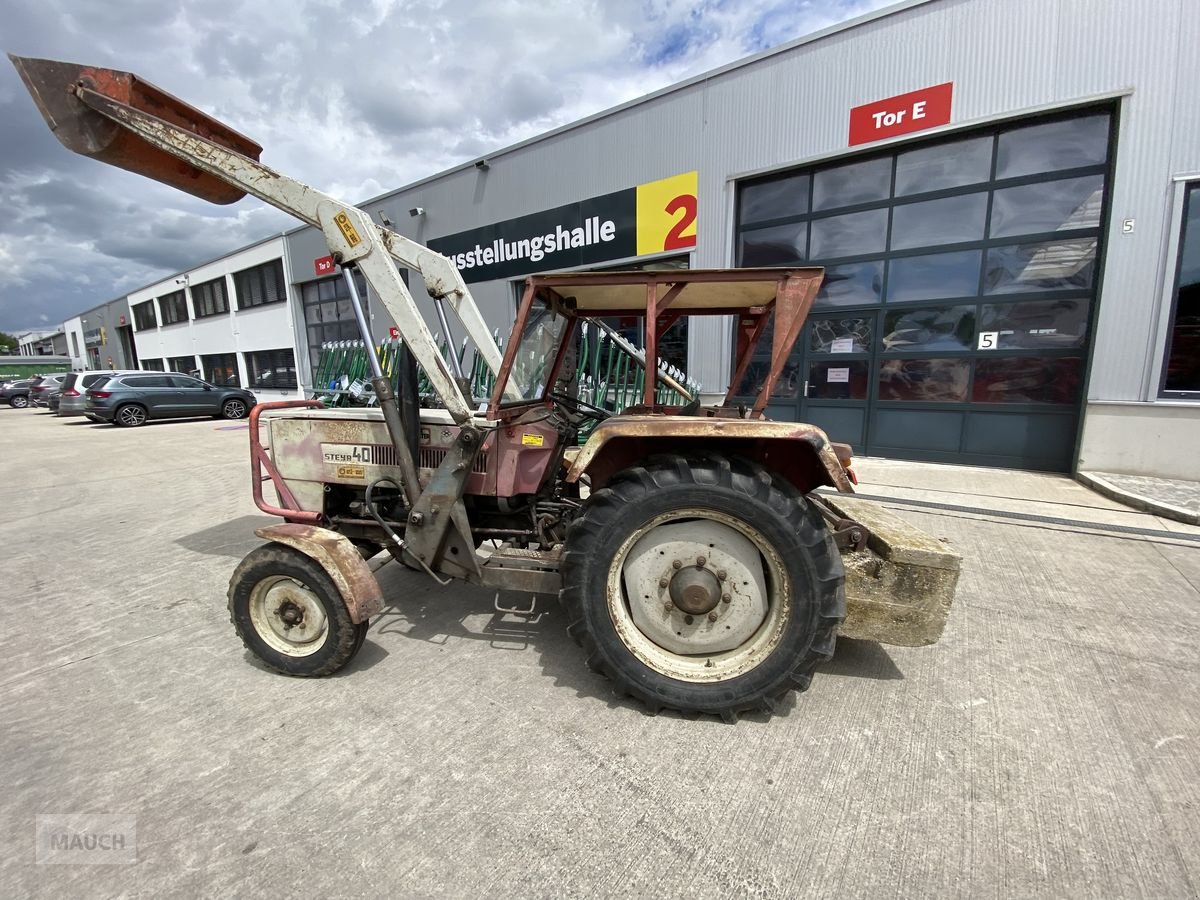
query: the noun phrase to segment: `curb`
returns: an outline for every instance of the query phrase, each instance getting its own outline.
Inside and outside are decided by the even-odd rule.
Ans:
[[[1076,480],[1104,495],[1125,505],[1190,525],[1200,525],[1200,513],[1122,489],[1097,474],[1080,471],[1076,473]]]

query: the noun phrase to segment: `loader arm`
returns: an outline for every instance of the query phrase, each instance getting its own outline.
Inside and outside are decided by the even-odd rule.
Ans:
[[[335,260],[343,266],[357,265],[377,294],[453,419],[460,424],[471,420],[474,399],[464,395],[390,256],[421,275],[431,296],[448,301],[493,373],[499,374],[501,355],[463,279],[448,259],[423,245],[374,224],[363,211],[190,130],[110,97],[94,87],[88,69],[68,91],[80,103],[156,148],[315,227],[320,228]],[[60,96],[47,104],[40,69],[54,62],[10,56],[51,128],[66,145],[70,130],[82,131],[79,114],[63,108]],[[217,123],[198,111],[193,111],[211,133]]]

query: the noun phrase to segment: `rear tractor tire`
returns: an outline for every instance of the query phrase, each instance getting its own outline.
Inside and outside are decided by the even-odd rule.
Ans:
[[[228,595],[231,621],[245,646],[268,667],[283,674],[300,677],[320,677],[336,673],[354,657],[364,642],[370,623],[354,624],[341,594],[319,563],[298,551],[278,543],[270,543],[256,549],[246,556],[231,578]]]
[[[586,650],[588,666],[610,678],[617,692],[634,696],[655,712],[664,708],[718,715],[733,722],[742,711],[773,711],[792,688],[807,689],[815,666],[833,656],[836,630],[845,614],[842,559],[820,514],[794,488],[755,463],[738,458],[665,456],[655,457],[616,476],[592,496],[567,533],[561,597],[571,636]]]

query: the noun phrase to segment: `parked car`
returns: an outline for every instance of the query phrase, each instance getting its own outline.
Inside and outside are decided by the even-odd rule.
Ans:
[[[145,370],[110,370],[95,372],[74,372],[68,373],[63,383],[58,415],[65,417],[86,415],[85,405],[86,401],[85,393],[87,389],[99,382],[115,375],[132,374],[141,374]]]
[[[0,402],[6,403],[15,408],[26,408],[29,404],[29,391],[34,379],[24,379],[8,383],[0,389]]]
[[[29,396],[29,405],[36,407],[48,407],[48,400],[51,393],[59,390],[62,383],[67,373],[40,376],[32,381]]]
[[[110,422],[123,427],[137,427],[152,419],[191,417],[208,415],[230,419],[244,418],[257,401],[253,394],[242,388],[216,386],[187,375],[171,373],[144,373],[118,374],[97,382],[86,391],[85,414],[105,422]]]

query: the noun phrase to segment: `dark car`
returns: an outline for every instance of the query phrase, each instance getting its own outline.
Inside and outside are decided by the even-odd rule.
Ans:
[[[49,410],[57,415],[60,407],[60,403],[62,396],[62,389],[61,386],[50,394],[47,399],[47,406]]]
[[[63,381],[66,377],[66,373],[41,376],[33,381],[30,387],[29,404],[35,407],[48,407],[48,401],[51,394],[60,390]]]
[[[6,403],[15,408],[26,408],[29,404],[29,394],[33,379],[25,379],[16,381],[0,386],[0,402]]]
[[[173,373],[116,374],[99,381],[86,391],[85,412],[89,417],[124,427],[140,426],[150,419],[193,417],[206,415],[231,419],[243,419],[257,402],[252,392],[236,387],[219,387],[190,376]]]

